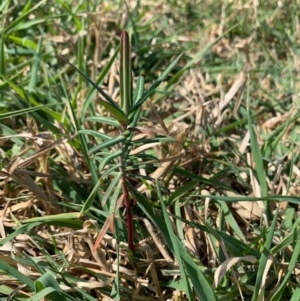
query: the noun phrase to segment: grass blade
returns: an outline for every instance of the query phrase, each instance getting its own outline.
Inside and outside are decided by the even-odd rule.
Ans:
[[[263,296],[264,292],[263,287],[266,279],[263,279],[265,270],[269,256],[271,255],[270,248],[271,250],[271,245],[277,221],[279,211],[279,207],[277,207],[277,209],[272,221],[271,225],[268,231],[266,238],[266,242],[265,242],[263,251],[259,260],[259,265],[257,273],[256,281],[253,294],[251,300],[252,301],[256,301],[263,300]]]
[[[186,272],[183,265],[182,259],[181,257],[185,254],[181,254],[179,250],[178,242],[177,238],[174,233],[173,230],[168,213],[167,212],[160,190],[160,188],[158,184],[158,182],[156,182],[156,187],[160,201],[164,218],[166,224],[166,228],[168,232],[168,236],[169,236],[172,243],[171,249],[175,250],[174,251],[174,254],[178,264],[180,271],[181,276],[183,280],[184,286],[184,290],[187,294],[188,300],[195,300],[194,296],[193,296],[189,281],[188,281],[187,277]]]

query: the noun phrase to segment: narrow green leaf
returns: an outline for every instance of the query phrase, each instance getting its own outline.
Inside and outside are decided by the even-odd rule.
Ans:
[[[227,223],[229,224],[233,231],[237,235],[246,243],[246,239],[244,235],[236,221],[236,220],[232,214],[230,209],[226,203],[221,201],[216,201],[216,202],[220,207],[224,217]]]
[[[18,25],[18,30],[27,30],[32,28],[37,25],[44,23],[46,23],[46,18],[44,19],[36,19],[28,21],[25,22]],[[52,18],[47,18],[48,20]],[[54,19],[54,16],[53,17]]]
[[[120,196],[122,184],[122,181],[119,180],[119,181],[115,183],[115,188],[112,195],[110,199],[110,203],[109,216],[110,216],[114,213],[116,213],[116,207],[118,200]]]
[[[63,292],[55,278],[54,278],[50,272],[47,272],[44,274],[35,281],[35,292],[37,293],[41,292],[47,288],[52,288],[55,290],[48,294],[47,293],[47,298],[53,301],[66,301],[65,295],[61,294]]]
[[[279,143],[284,135],[286,135],[287,131],[291,124],[297,120],[299,120],[300,114],[298,114],[293,118],[289,117],[287,121],[276,128],[273,133],[269,136],[267,140],[264,144],[262,148],[262,153],[263,151],[264,157],[270,158],[271,157],[274,151],[278,146]]]
[[[111,125],[115,127],[120,128],[120,123],[115,120],[115,119],[110,117],[94,116],[90,116],[92,117],[87,117],[86,119],[87,121],[96,122],[107,124]]]
[[[137,81],[136,88],[133,98],[133,103],[134,103],[139,99],[141,98],[144,92],[144,79],[143,77],[139,77]],[[141,111],[141,107],[134,112],[134,114],[130,114],[131,118],[130,120],[129,118],[130,127],[135,127],[137,124],[140,117]]]
[[[256,281],[254,290],[251,301],[257,301],[259,292],[262,286],[264,270],[265,270],[268,258],[271,254],[270,250],[275,229],[278,217],[279,210],[279,206],[278,206],[275,214],[272,221],[271,225],[267,234],[266,240],[263,251],[259,260],[259,265],[257,273]]]
[[[248,83],[247,100],[247,107],[248,127],[250,134],[251,149],[252,151],[253,156],[253,160],[255,163],[255,168],[257,177],[260,184],[262,196],[267,196],[268,189],[267,186],[265,170],[263,165],[263,161],[262,156],[260,149],[255,132],[253,128],[250,111],[250,104],[249,89],[249,85]]]
[[[198,182],[194,181],[189,181],[180,187],[175,190],[170,196],[168,200],[168,205],[170,205],[172,204],[177,200],[183,197],[184,195],[189,194],[192,189],[197,185],[198,185]]]
[[[270,300],[271,301],[279,301],[283,300],[283,296],[282,296],[291,278],[293,272],[294,272],[296,265],[298,262],[298,258],[300,251],[300,240],[298,240],[294,248],[294,253],[293,251],[292,256],[289,262],[288,268],[286,273],[285,274],[284,278],[281,283],[279,287],[274,294]]]
[[[18,45],[26,47],[30,49],[36,50],[37,48],[37,44],[33,41],[26,37],[21,38],[13,35],[8,35],[7,38],[8,39],[12,42]]]
[[[25,233],[29,231],[35,227],[41,224],[41,222],[33,222],[35,223],[26,224],[19,227],[12,233],[7,236],[0,241],[0,246],[2,246],[8,242],[12,240],[17,236],[21,234]]]
[[[40,105],[34,98],[29,95],[26,95],[24,91],[17,85],[13,82],[4,76],[0,74],[0,76],[17,94],[18,94],[26,103],[28,99],[32,105],[39,107]],[[45,112],[46,112],[55,119],[59,121],[61,121],[61,114],[60,114],[49,109],[45,108]]]
[[[132,97],[131,93],[132,89],[131,78],[131,54],[129,38],[128,33],[124,30],[121,35],[120,61],[120,87],[121,105],[122,109],[126,116],[128,116],[128,114],[131,108],[132,104]]]
[[[199,268],[181,243],[177,239],[177,245],[179,249],[179,253],[181,254],[187,274],[192,282],[195,291],[200,300],[209,301],[217,301],[210,284],[209,284]],[[166,242],[169,249],[174,252],[172,240],[171,239],[167,228],[165,219],[160,216],[153,208],[142,194],[131,188],[131,192],[138,202],[139,206],[144,213],[161,232]],[[240,255],[240,249],[239,252]]]
[[[95,84],[100,87],[105,77],[107,76],[112,65],[119,52],[120,46],[121,45],[119,45],[112,56],[109,60],[105,65],[95,82]],[[96,91],[93,87],[92,89],[90,89],[87,95],[86,100],[84,103],[82,111],[82,115],[83,117],[86,116],[86,111],[87,113],[88,108],[93,101],[95,97],[96,93],[97,89]]]
[[[199,184],[211,185],[217,187],[222,188],[228,190],[230,190],[230,187],[227,186],[223,183],[219,181],[212,178],[213,179],[207,179],[198,175],[185,170],[177,167],[175,167],[174,170],[174,172],[187,177],[193,180],[198,181]]]
[[[180,217],[176,219],[176,228],[178,232],[178,236],[180,241],[182,242],[185,241],[185,226],[181,219],[182,217],[181,209],[182,205],[182,201],[179,199],[177,199],[174,203],[173,201],[174,212],[177,217]],[[168,204],[165,205],[168,206]]]
[[[116,172],[121,166],[121,164],[119,163],[117,164],[112,165],[110,168],[109,168],[105,170],[101,176],[101,178],[105,179],[106,178],[111,175],[111,174]]]
[[[93,162],[90,157],[88,153],[88,146],[87,137],[84,135],[79,135],[80,144],[81,150],[87,163],[89,171],[90,171],[94,185],[98,184],[98,174]],[[67,94],[66,90],[65,92],[66,97],[69,103],[71,114],[75,124],[75,129],[77,132],[80,131],[81,127],[73,106],[72,103],[67,95]],[[100,201],[101,199],[102,195],[98,192],[97,191],[97,195],[99,199]],[[64,82],[60,76],[60,80],[64,89],[65,90],[64,84]]]
[[[176,139],[168,137],[156,137],[158,138],[142,139],[136,140],[134,141],[135,145],[138,144],[146,144],[158,142],[163,143],[176,143],[177,141]]]
[[[118,121],[126,121],[127,119],[125,115],[117,103],[109,96],[94,82],[87,76],[78,68],[63,57],[62,56],[58,56],[62,59],[68,64],[74,68],[77,72],[95,88],[108,102],[103,101],[103,100],[99,103],[103,104],[101,105],[108,104],[104,106],[115,116]]]
[[[35,301],[46,300],[43,298],[48,297],[49,300],[53,300],[53,301],[58,300],[63,300],[61,299],[56,297],[56,294],[54,298],[54,299],[51,298],[47,295],[51,295],[51,294],[56,292],[55,288],[51,287],[48,287],[38,292],[32,297],[27,300],[30,301]],[[66,300],[65,298],[64,300]]]
[[[178,81],[178,80],[183,73],[192,66],[196,65],[199,61],[200,62],[203,57],[211,48],[213,46],[217,43],[225,36],[235,28],[239,25],[237,24],[235,24],[221,35],[220,35],[214,40],[210,43],[209,43],[203,48],[195,55],[194,54],[193,59],[188,60],[188,63],[180,70],[176,73],[168,83],[167,88],[171,86]]]
[[[133,97],[133,103],[135,103],[141,98],[144,93],[144,78],[143,76],[139,76],[137,80],[136,86]]]
[[[22,220],[22,223],[26,223],[41,222],[57,220],[61,220],[78,218],[80,217],[80,213],[78,212],[71,212],[69,213],[65,213],[54,215],[49,215],[37,217],[32,218],[28,219]]]
[[[0,259],[0,270],[2,271],[8,276],[12,277],[16,279],[21,283],[26,284],[29,288],[33,289],[34,287],[34,282],[29,278],[23,274],[13,267],[8,264],[7,262]],[[1,243],[2,245],[2,241],[3,241],[2,239]],[[2,272],[1,274],[3,274]]]
[[[41,65],[41,61],[40,58],[42,54],[42,38],[39,38],[39,40],[36,51],[35,56],[34,54],[35,59],[33,59],[31,64],[30,79],[28,86],[29,87],[32,89],[33,89],[36,87],[38,80],[37,76],[38,78],[39,70]]]
[[[282,240],[271,249],[271,253],[273,254],[277,254],[279,252],[283,251],[288,247],[294,243],[296,241],[300,240],[300,227],[297,226],[297,228],[293,229],[290,234],[286,235]],[[297,225],[300,223],[300,216],[296,221]]]
[[[193,296],[191,288],[189,282],[187,278],[186,272],[183,265],[182,258],[185,254],[181,254],[179,249],[177,237],[175,235],[173,231],[172,225],[163,199],[161,193],[158,181],[156,181],[156,187],[161,206],[169,237],[170,237],[172,244],[172,249],[174,249],[174,254],[177,260],[177,263],[179,267],[181,276],[184,282],[184,290],[187,294],[188,300],[195,300],[194,296]]]
[[[89,150],[89,153],[92,154],[97,152],[101,150],[102,149],[110,147],[125,141],[126,139],[126,137],[122,136],[118,136],[114,138],[112,138],[108,141],[104,142],[99,145],[97,145],[93,147]]]
[[[6,73],[6,58],[5,45],[4,38],[5,40],[4,31],[2,28],[0,38],[0,74],[5,75]]]
[[[87,129],[83,129],[78,131],[78,134],[86,134],[94,137],[99,138],[104,141],[107,141],[111,139],[112,137],[97,131]]]
[[[111,196],[114,190],[120,181],[122,174],[121,172],[118,172],[115,176],[106,190],[101,203],[101,206],[104,207],[104,206],[107,201]]]
[[[81,289],[79,289],[75,287],[75,288],[85,299],[82,300],[97,301],[99,300],[95,298],[90,295],[90,293],[88,293]]]
[[[116,158],[121,156],[123,152],[122,151],[121,149],[111,154],[104,157],[103,160],[100,165],[99,170],[100,171],[102,171],[106,165],[110,163],[110,161],[111,161]]]
[[[253,197],[241,196],[243,195],[236,197],[227,196],[209,195],[201,195],[204,197],[208,197],[212,199],[222,200],[223,201],[230,203],[231,202],[235,202],[250,201],[252,202],[260,200],[267,201],[272,201],[277,202],[281,200],[281,201],[285,201],[290,203],[299,205],[300,203],[300,199],[299,197],[287,196],[277,196],[257,197]]]
[[[102,100],[98,100],[98,102],[110,112],[119,122],[123,124],[127,124],[128,122],[127,118],[123,112],[119,109],[107,102]]]
[[[49,107],[57,105],[58,104],[46,104],[48,105],[43,105],[39,106],[26,108],[24,109],[16,110],[5,113],[0,114],[0,120],[13,117],[19,116],[25,114],[26,114]]]
[[[132,110],[130,111],[134,112],[139,108],[142,106],[142,105],[146,100],[155,90],[160,84],[168,74],[178,62],[180,59],[182,55],[179,55],[168,67],[151,86],[143,95],[133,106]],[[133,114],[132,112],[129,119],[131,119]]]
[[[290,301],[299,301],[300,291],[300,284],[298,284],[298,285],[295,289],[293,293],[292,298],[291,297]]]
[[[84,203],[84,204],[81,211],[81,215],[86,214],[89,210],[93,203],[95,199],[95,197],[99,190],[100,182],[101,181],[97,181],[97,182],[93,188],[93,189],[87,199]]]
[[[31,1],[27,2],[25,8],[21,14],[16,18],[11,21],[13,22],[8,23],[8,25],[4,27],[5,34],[9,34],[10,32],[18,30],[20,25],[23,24],[20,22],[22,22],[32,13],[45,3],[48,1],[46,0],[41,0],[43,1],[39,1],[36,5],[31,7]],[[32,7],[31,8],[31,9],[28,8]]]

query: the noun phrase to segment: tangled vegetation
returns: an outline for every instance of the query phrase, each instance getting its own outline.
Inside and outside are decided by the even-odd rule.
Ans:
[[[0,178],[0,300],[190,300],[298,301],[300,294],[299,168],[300,44],[300,0],[266,1],[226,0],[158,1],[112,1],[88,0],[15,1],[7,0],[0,3],[0,141],[1,147]]]

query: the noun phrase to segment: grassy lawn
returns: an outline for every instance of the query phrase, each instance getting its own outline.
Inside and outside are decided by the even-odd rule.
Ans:
[[[256,301],[300,301],[300,296],[299,154],[300,80],[300,0],[266,1],[226,0],[133,1],[69,0],[17,1],[0,1],[0,245],[0,300],[176,300],[227,301],[231,300]]]

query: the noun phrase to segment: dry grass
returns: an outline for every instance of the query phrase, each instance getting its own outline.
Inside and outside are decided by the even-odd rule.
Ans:
[[[0,291],[13,300],[26,300],[42,291],[41,286],[50,287],[41,276],[50,274],[60,289],[52,283],[59,295],[47,297],[78,300],[189,300],[188,287],[192,287],[194,300],[210,300],[207,290],[201,295],[201,280],[198,289],[188,268],[187,260],[193,260],[198,273],[202,273],[217,300],[297,300],[300,267],[298,262],[300,229],[298,223],[299,207],[299,127],[298,123],[299,91],[299,1],[276,2],[237,1],[195,1],[175,3],[150,1],[142,1],[136,14],[134,0],[126,5],[106,1],[93,7],[93,0],[85,4],[67,2],[66,7],[55,1],[39,2],[29,15],[23,6],[19,11],[11,5],[2,13],[1,26],[2,32],[0,61],[1,111],[1,185],[0,232],[2,239],[0,259],[10,265],[2,267]],[[110,216],[109,203],[113,193],[101,200],[114,178],[111,174],[96,181],[89,165],[93,163],[99,179],[109,168],[100,171],[97,157],[87,159],[82,141],[77,133],[79,126],[113,137],[118,134],[112,125],[95,123],[85,118],[92,116],[113,117],[97,100],[101,97],[73,70],[57,59],[55,55],[62,55],[73,62],[103,88],[116,102],[120,102],[119,59],[114,59],[109,70],[105,70],[117,48],[119,33],[126,26],[132,33],[132,61],[135,87],[137,76],[144,75],[147,88],[180,53],[184,52],[183,58],[144,106],[141,121],[133,140],[165,136],[175,139],[176,143],[156,142],[135,146],[130,155],[147,154],[159,158],[160,164],[154,158],[133,171],[132,186],[144,197],[140,204],[134,204],[135,254],[127,250],[127,230],[121,201],[117,205],[115,215]],[[179,257],[164,217],[163,200],[168,212],[172,229],[186,252]],[[101,227],[106,227],[99,248],[94,253],[93,245]],[[103,141],[98,137],[85,137],[89,149]],[[155,180],[160,182],[163,195],[157,192]],[[88,210],[83,210],[90,199],[95,200]],[[39,104],[50,106],[38,110]],[[112,147],[107,155],[118,150]],[[27,44],[19,39],[26,36]],[[181,260],[186,274],[182,273]],[[97,193],[91,192],[98,185]],[[41,20],[35,24],[29,20]],[[191,281],[185,284],[185,276]]]

